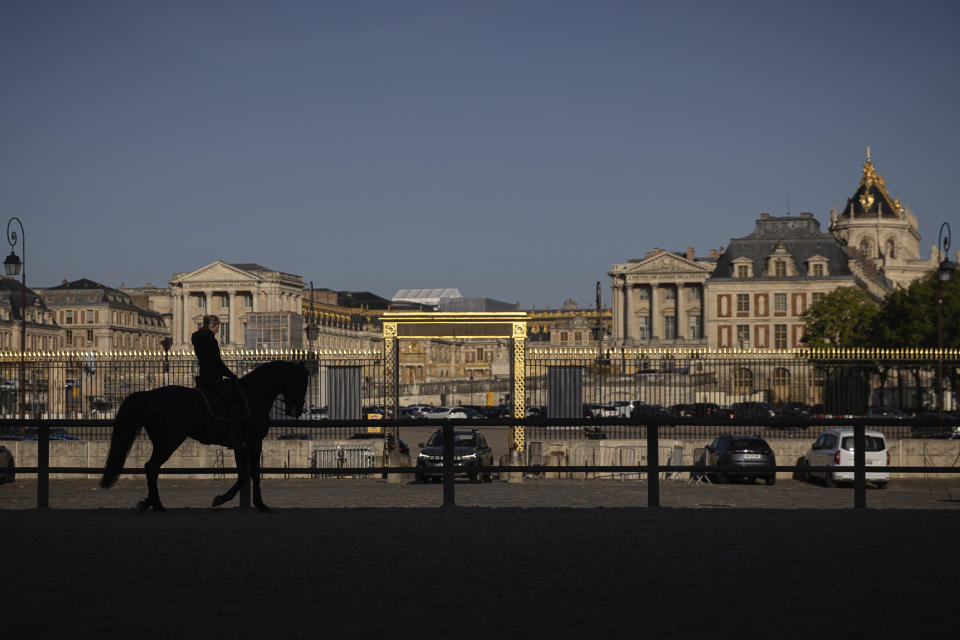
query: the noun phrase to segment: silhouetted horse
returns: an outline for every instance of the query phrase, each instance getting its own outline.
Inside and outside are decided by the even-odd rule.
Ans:
[[[179,386],[167,386],[158,389],[133,393],[122,402],[115,419],[109,452],[100,486],[106,488],[112,486],[119,476],[131,447],[141,428],[145,428],[153,446],[152,455],[145,465],[148,494],[137,506],[140,512],[152,507],[155,511],[165,511],[158,494],[157,481],[160,468],[188,436],[202,443],[224,445],[225,422],[212,419],[205,398],[195,389]],[[268,510],[262,499],[260,489],[260,460],[263,438],[267,435],[269,411],[278,396],[283,394],[287,414],[297,418],[302,412],[309,375],[303,363],[284,361],[274,361],[263,364],[238,381],[247,398],[248,413],[241,423],[240,434],[249,449],[235,452],[238,478],[227,492],[214,498],[213,506],[224,504],[234,497],[248,477],[252,478],[254,504],[262,511]]]

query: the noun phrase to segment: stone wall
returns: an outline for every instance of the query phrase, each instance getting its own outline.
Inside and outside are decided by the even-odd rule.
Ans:
[[[532,440],[528,442],[529,463],[551,465],[594,464],[646,464],[646,443],[642,440]],[[342,447],[369,451],[378,467],[382,462],[382,441],[266,440],[263,447],[262,466],[278,468],[309,468],[316,447]],[[891,466],[935,466],[954,467],[960,464],[960,440],[918,439],[887,440]],[[50,466],[55,467],[76,467],[101,468],[105,462],[109,444],[105,441],[50,441]],[[204,445],[188,439],[165,464],[163,468],[209,468],[215,466],[221,453],[224,467],[234,467],[233,453],[221,447]],[[767,439],[782,466],[794,465],[808,450],[815,437],[813,433],[809,439]],[[689,440],[661,440],[660,463],[667,464],[669,453],[675,447],[683,447],[682,465],[693,465],[693,451],[709,444],[713,439],[693,439]],[[1,441],[13,454],[17,467],[36,466],[37,441]],[[135,442],[126,463],[126,468],[142,468],[152,450],[150,442],[142,439]],[[51,474],[51,478],[80,477],[76,474]],[[779,472],[778,478],[790,478],[790,472]],[[271,474],[263,477],[281,478],[288,474]],[[286,476],[303,478],[311,475],[300,473]],[[210,475],[188,475],[183,477],[211,478]],[[100,474],[89,474],[88,479],[99,479]],[[895,477],[917,476],[913,474],[894,474]],[[392,462],[410,466],[408,460]],[[587,476],[610,477],[610,473]],[[35,474],[21,474],[29,478]]]

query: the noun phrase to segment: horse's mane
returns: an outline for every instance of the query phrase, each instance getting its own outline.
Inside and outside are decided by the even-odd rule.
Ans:
[[[297,365],[298,363],[292,361],[282,360],[269,361],[258,366],[248,374],[244,375],[242,379],[250,381],[256,381],[265,376],[275,374],[276,371]]]

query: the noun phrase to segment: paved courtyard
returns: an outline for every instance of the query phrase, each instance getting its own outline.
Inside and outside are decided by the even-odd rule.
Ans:
[[[35,509],[35,480],[0,485],[0,573],[5,587],[0,629],[10,638],[116,637],[128,639],[208,636],[238,638],[490,638],[588,638],[895,637],[955,638],[953,579],[960,571],[960,556],[953,551],[960,522],[960,486],[931,478],[892,482],[889,489],[868,491],[868,509],[853,510],[853,491],[783,480],[775,486],[662,484],[662,509],[645,509],[646,482],[549,480],[457,486],[458,509],[440,509],[440,485],[387,484],[379,480],[268,480],[263,488],[274,513],[207,506],[227,480],[160,479],[168,513],[136,513],[132,507],[144,492],[142,480],[125,480],[109,491],[98,490],[94,480],[53,480],[50,509]]]
[[[473,484],[458,479],[455,491],[456,505],[466,507],[591,508],[646,507],[648,486],[644,480],[553,480],[533,478],[520,483],[496,481],[490,484]],[[441,484],[389,484],[378,478],[365,479],[267,479],[262,482],[264,501],[273,508],[334,508],[343,507],[414,508],[442,506]],[[818,484],[785,479],[770,487],[759,484],[691,484],[684,480],[660,482],[661,507],[687,508],[774,509],[852,509],[854,497],[851,487],[827,488]],[[867,489],[867,507],[874,509],[929,509],[960,510],[960,478],[927,476],[908,479],[894,479],[885,490]],[[144,479],[122,479],[110,490],[99,489],[94,479],[51,480],[50,507],[58,509],[132,508],[146,493]],[[213,496],[223,492],[230,484],[230,479],[183,479],[172,476],[161,476],[159,483],[162,499],[168,508],[208,508]],[[0,486],[0,509],[34,508],[36,504],[36,480],[24,479]],[[224,508],[238,505],[236,499]]]

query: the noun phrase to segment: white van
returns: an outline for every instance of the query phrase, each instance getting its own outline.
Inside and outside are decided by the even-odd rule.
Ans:
[[[805,457],[803,464],[813,467],[852,467],[854,463],[854,430],[849,428],[835,428],[824,431],[813,444]],[[866,480],[873,483],[880,489],[885,488],[890,478],[890,473],[884,469],[889,465],[890,459],[884,436],[880,431],[866,430],[865,435],[865,448]],[[854,482],[854,469],[841,471],[809,472],[805,475],[822,477],[827,487],[835,487],[837,482]]]

